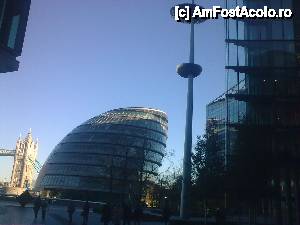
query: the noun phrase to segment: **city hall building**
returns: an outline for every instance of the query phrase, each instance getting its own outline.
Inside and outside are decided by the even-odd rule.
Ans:
[[[135,201],[140,199],[144,192],[144,185],[156,175],[165,153],[168,125],[167,115],[160,110],[140,107],[131,107],[112,110],[95,117],[89,120],[77,127],[64,138],[54,149],[43,166],[37,180],[36,187],[41,190],[64,198],[83,199],[87,198],[100,201],[110,201],[123,199]]]

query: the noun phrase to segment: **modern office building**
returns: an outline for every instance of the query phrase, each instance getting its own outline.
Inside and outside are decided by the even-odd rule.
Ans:
[[[92,196],[93,200],[99,200],[103,201],[124,198],[134,200],[142,197],[143,189],[145,183],[153,178],[157,173],[165,152],[167,136],[168,123],[166,114],[159,110],[147,108],[135,107],[112,110],[95,117],[77,127],[62,140],[54,149],[43,166],[37,180],[36,187],[45,191],[52,191],[52,193],[57,193],[62,197],[82,199]]]
[[[0,3],[0,73],[3,73],[17,71],[19,67],[19,63],[16,58],[21,55],[27,23],[29,12],[31,0],[1,0]]]
[[[226,19],[226,76],[227,90],[222,96],[207,105],[207,118],[219,118],[224,119],[223,123],[225,140],[223,147],[224,151],[224,161],[229,164],[233,149],[238,140],[237,132],[242,128],[250,129],[259,132],[264,135],[258,140],[252,140],[260,143],[260,149],[269,153],[270,159],[277,163],[270,177],[270,183],[278,193],[271,208],[275,211],[281,210],[281,218],[277,218],[278,224],[294,224],[299,220],[299,201],[298,197],[300,154],[300,47],[300,0],[270,0],[266,1],[248,0],[241,0],[237,1],[225,0],[226,8],[234,8],[238,5],[250,8],[262,8],[266,5],[273,9],[285,8],[292,9],[294,15],[293,19]]]
[[[217,143],[224,152],[225,148],[225,124],[226,114],[225,99],[222,95],[220,97],[209,103],[206,108],[206,112],[207,126],[212,125],[214,126],[214,131],[218,136],[217,141],[219,142]]]

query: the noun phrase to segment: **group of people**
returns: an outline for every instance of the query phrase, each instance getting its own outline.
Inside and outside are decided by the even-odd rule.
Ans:
[[[41,209],[42,213],[42,220],[45,221],[47,208],[48,207],[48,203],[47,203],[46,199],[44,199],[42,200],[40,196],[36,198],[35,197],[33,204],[34,218],[37,219],[39,210]]]
[[[116,204],[112,206],[109,204],[104,205],[102,212],[101,220],[103,223],[103,225],[108,225],[111,221],[113,225],[121,225],[121,221],[123,221],[123,225],[130,225],[132,220],[134,223],[134,225],[140,225],[142,220],[143,210],[140,204],[137,204],[135,208],[132,210],[131,206],[127,204],[123,203],[122,205],[120,204]]]
[[[105,204],[102,209],[101,214],[101,221],[104,225],[108,225],[111,221],[113,225],[121,225],[121,221],[123,221],[123,225],[130,225],[133,219],[134,225],[140,225],[143,213],[143,208],[138,203],[135,208],[132,210],[131,206],[124,203],[125,204],[116,204],[112,206],[109,204]],[[88,223],[89,212],[90,210],[90,206],[88,201],[86,201],[82,208],[81,214],[82,218],[82,224],[85,225]],[[73,202],[70,202],[68,205],[67,210],[69,218],[69,223],[72,223],[73,219],[73,215],[75,211],[75,206]]]
[[[121,204],[116,204],[112,205],[108,203],[102,207],[101,216],[101,221],[103,225],[107,225],[111,223],[114,225],[121,225],[121,221],[123,225],[131,225],[133,221],[133,225],[141,225],[143,214],[143,209],[141,204],[136,204],[133,210],[130,205],[125,203]],[[48,204],[46,199],[42,199],[38,197],[34,199],[33,206],[34,218],[37,219],[40,208],[42,212],[42,220],[45,221]],[[82,224],[87,225],[89,216],[90,206],[88,200],[83,204],[81,213],[82,219]],[[76,208],[74,202],[70,201],[67,207],[68,218],[69,220],[69,224],[71,224],[73,220],[73,215]],[[168,208],[163,209],[163,218],[166,225],[168,224],[170,216],[170,212]]]
[[[83,205],[81,214],[82,218],[82,224],[85,225],[88,223],[89,214],[90,208],[89,202],[87,200]],[[72,201],[70,201],[67,207],[68,216],[69,220],[69,224],[71,224],[73,220],[73,215],[75,211],[76,208],[74,202]]]

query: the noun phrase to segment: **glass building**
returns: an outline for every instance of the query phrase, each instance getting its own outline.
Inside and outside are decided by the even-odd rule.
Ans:
[[[289,139],[295,145],[299,145],[298,134],[295,128],[299,127],[300,123],[300,110],[299,106],[300,88],[299,68],[300,58],[300,26],[299,1],[289,0],[273,0],[263,1],[249,0],[231,1],[227,0],[225,5],[229,8],[246,5],[249,8],[262,8],[266,5],[273,9],[285,8],[292,9],[294,14],[293,19],[260,19],[252,20],[248,19],[236,20],[232,19],[226,20],[226,54],[227,58],[226,75],[227,88],[226,97],[226,105],[227,145],[227,149],[230,149],[230,134],[242,124],[245,125],[257,126],[261,129],[269,129],[269,131],[281,128],[280,134],[274,132],[274,139],[278,135],[284,139]],[[283,146],[288,143],[278,143],[278,149],[280,145],[284,148],[291,148],[291,146]],[[292,129],[295,133],[291,133]]]
[[[287,224],[291,225],[299,222],[299,203],[298,194],[299,178],[300,148],[300,103],[300,4],[299,0],[265,0],[261,1],[253,0],[242,0],[234,1],[226,0],[226,7],[231,8],[244,5],[250,8],[262,8],[266,6],[277,10],[281,8],[291,9],[295,16],[291,19],[258,19],[254,20],[246,19],[232,19],[226,21],[226,54],[227,58],[226,75],[227,88],[226,97],[226,142],[225,149],[227,160],[230,156],[234,142],[239,141],[235,134],[242,126],[262,133],[264,137],[252,142],[259,142],[261,150],[268,154],[273,166],[269,173],[269,182],[274,191],[272,199],[268,199],[266,205],[275,202],[272,208],[276,211],[276,224]],[[268,215],[273,216],[272,211]]]
[[[217,136],[216,140],[217,144],[220,149],[220,154],[224,159],[225,147],[225,129],[226,109],[225,104],[226,102],[224,96],[220,96],[220,97],[211,102],[207,105],[206,110],[207,127],[211,125],[215,126],[213,127],[214,131]]]
[[[0,73],[18,71],[19,63],[15,58],[21,55],[27,23],[31,0],[0,0]]]
[[[55,148],[49,156],[42,169],[38,177],[36,187],[43,190],[59,193],[61,197],[82,199],[91,196],[95,199],[103,201],[122,198],[138,199],[142,197],[144,184],[156,175],[165,152],[167,136],[168,123],[166,114],[159,110],[147,108],[134,107],[130,108],[121,108],[106,112],[89,120],[77,127],[62,140]]]
[[[236,6],[259,9],[265,6],[275,9],[285,8],[293,10],[293,19],[229,19],[225,20],[226,32],[226,92],[220,97],[207,105],[207,118],[224,118],[225,135],[220,138],[225,138],[224,147],[224,162],[228,165],[235,144],[238,140],[238,131],[242,128],[250,128],[263,133],[265,137],[258,140],[262,147],[276,164],[270,178],[270,184],[276,189],[277,198],[264,204],[269,204],[270,215],[273,215],[274,211],[281,212],[276,214],[278,224],[299,224],[300,220],[299,213],[299,180],[300,146],[300,47],[300,0],[225,0],[226,8],[235,8]]]

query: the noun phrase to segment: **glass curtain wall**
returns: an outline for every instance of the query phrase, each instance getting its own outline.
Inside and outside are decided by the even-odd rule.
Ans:
[[[293,9],[294,17],[290,19],[229,19],[225,21],[226,27],[226,81],[227,85],[226,100],[226,162],[229,158],[236,139],[236,134],[240,127],[250,126],[265,132],[266,137],[263,145],[266,151],[271,152],[270,158],[281,156],[288,158],[288,162],[299,159],[300,151],[300,86],[299,53],[300,46],[299,23],[300,17],[299,13],[300,5],[299,0],[226,0],[226,8],[233,8],[240,6],[246,6],[250,8],[261,8],[265,6],[276,9],[283,8]],[[298,203],[295,198],[299,181],[298,176],[299,170],[295,167],[284,165],[280,159],[277,165],[279,169],[276,175],[282,191],[280,204],[283,210],[296,212],[295,208]],[[289,215],[282,223],[293,224],[297,220],[296,216]],[[274,181],[274,177],[270,177],[270,182]]]
[[[62,196],[80,199],[87,198],[83,195],[87,194],[98,200],[105,201],[110,201],[120,199],[126,199],[137,200],[137,198],[143,197],[146,183],[153,180],[157,174],[165,152],[167,137],[168,122],[166,114],[160,110],[137,107],[131,107],[112,110],[89,120],[77,127],[71,132],[57,145],[48,158],[40,172],[36,183],[36,187],[42,190],[50,192],[57,192]]]

